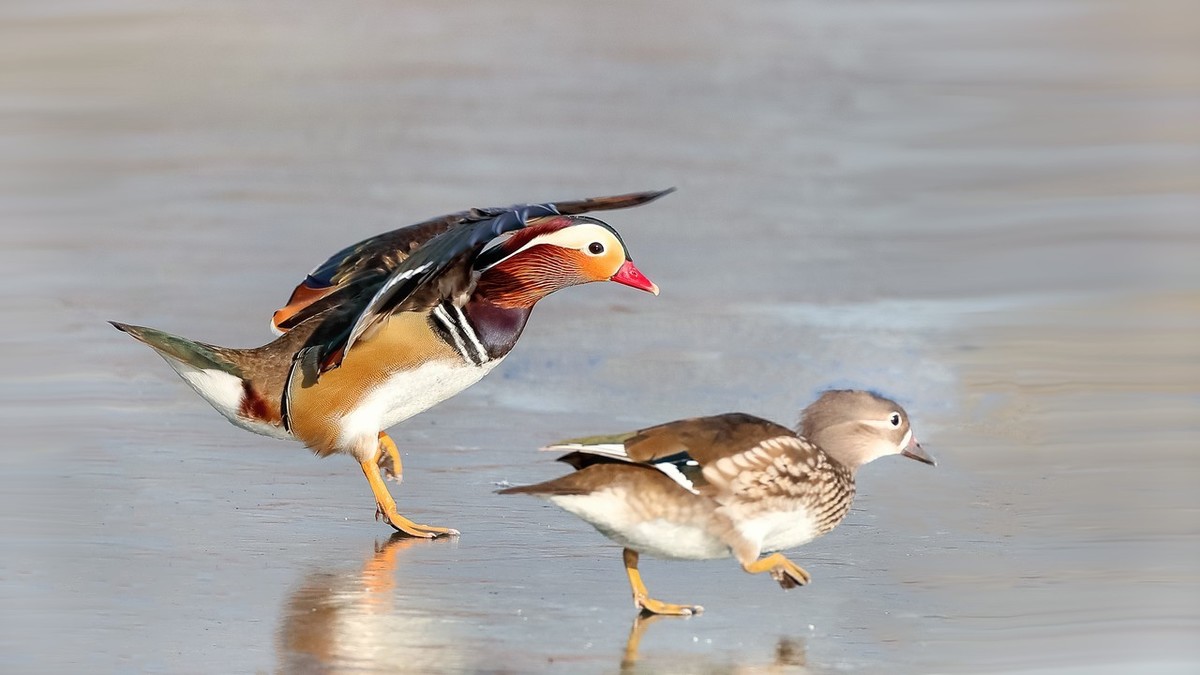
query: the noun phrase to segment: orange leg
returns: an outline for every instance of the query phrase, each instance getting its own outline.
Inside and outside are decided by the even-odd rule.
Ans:
[[[633,595],[635,606],[644,613],[651,614],[686,616],[702,613],[703,607],[697,605],[682,605],[666,603],[650,598],[647,590],[641,578],[638,568],[639,553],[627,547],[624,551],[624,563]]]
[[[775,553],[743,565],[745,571],[752,574],[768,572],[785,590],[806,584],[811,581],[811,576],[803,569],[779,553]]]
[[[379,436],[379,453],[377,457],[377,462],[385,478],[398,483],[402,482],[403,467],[399,451],[395,443],[386,432],[380,431]]]
[[[448,528],[417,524],[399,514],[394,500],[390,494],[382,477],[377,459],[373,458],[359,464],[371,487],[377,502],[377,517],[382,516],[387,523],[399,531],[413,537],[430,538],[446,535],[458,535],[459,531]]]

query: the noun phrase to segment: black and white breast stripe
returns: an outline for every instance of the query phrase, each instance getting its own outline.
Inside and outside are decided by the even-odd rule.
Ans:
[[[448,344],[455,348],[466,362],[479,366],[491,359],[467,317],[463,314],[462,310],[447,300],[432,310],[432,324],[436,333]]]

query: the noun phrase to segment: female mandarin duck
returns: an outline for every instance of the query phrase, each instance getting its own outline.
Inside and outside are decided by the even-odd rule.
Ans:
[[[618,232],[602,221],[578,214],[641,205],[671,190],[564,202],[473,210],[441,217],[367,239],[338,253],[314,270],[294,291],[286,306],[274,313],[272,327],[281,337],[259,348],[233,349],[197,342],[152,329],[113,322],[114,326],[155,349],[195,391],[236,426],[268,436],[301,441],[321,457],[344,452],[359,462],[375,496],[378,516],[407,535],[429,538],[458,532],[448,528],[417,524],[399,514],[380,470],[398,480],[403,469],[395,443],[383,430],[429,408],[475,383],[502,361],[519,338],[535,302],[561,288],[596,281],[613,281],[656,294],[659,289],[635,267]]]
[[[574,466],[575,472],[545,483],[502,490],[501,494],[523,493],[539,496],[576,515],[625,548],[624,560],[636,607],[648,614],[690,615],[702,611],[699,605],[670,604],[650,598],[638,570],[639,552],[669,559],[712,559],[733,556],[748,573],[768,572],[785,590],[811,581],[808,573],[777,551],[798,546],[832,530],[847,514],[855,492],[854,475],[860,466],[885,455],[900,454],[933,465],[934,461],[915,440],[906,411],[895,402],[864,390],[831,390],[803,411],[798,433],[764,419],[737,413],[676,421],[630,433],[563,442],[545,449],[572,451],[558,459]]]

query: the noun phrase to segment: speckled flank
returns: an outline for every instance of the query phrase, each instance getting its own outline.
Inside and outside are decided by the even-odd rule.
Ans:
[[[630,549],[664,558],[697,559],[735,555],[745,568],[762,554],[796,547],[832,530],[848,513],[855,494],[854,471],[864,456],[863,448],[886,448],[891,455],[901,452],[894,440],[909,431],[906,425],[892,424],[889,416],[899,407],[892,401],[867,392],[842,390],[824,392],[804,415],[811,432],[826,440],[823,447],[767,420],[740,413],[681,420],[622,435],[624,452],[615,451],[609,437],[599,437],[596,442],[564,442],[551,446],[570,451],[560,458],[578,471],[545,483],[501,491],[540,495],[595,526],[604,535]]]

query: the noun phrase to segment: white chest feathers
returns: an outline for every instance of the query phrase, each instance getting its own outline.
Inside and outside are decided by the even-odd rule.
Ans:
[[[766,553],[794,548],[813,540],[818,534],[815,524],[807,510],[802,509],[795,511],[768,512],[738,521],[737,529],[748,540],[759,544],[761,552]]]
[[[357,439],[377,436],[378,432],[422,412],[462,391],[480,380],[504,359],[500,358],[485,362],[479,366],[441,360],[429,361],[414,369],[394,373],[362,399],[342,420],[340,440],[342,447],[352,447]]]

